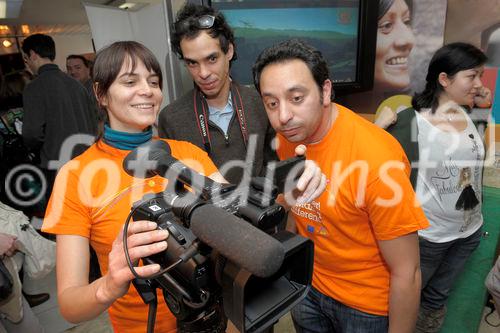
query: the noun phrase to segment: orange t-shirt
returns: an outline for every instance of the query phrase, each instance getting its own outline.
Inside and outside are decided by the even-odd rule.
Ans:
[[[144,194],[161,192],[169,181],[159,176],[147,179],[132,178],[122,168],[122,162],[130,151],[117,149],[99,141],[82,154],[65,165],[58,174],[45,217],[42,230],[49,233],[82,236],[88,238],[97,255],[102,273],[106,274],[108,267],[108,257],[112,244],[123,225],[133,203],[141,199]],[[132,283],[127,294],[113,303],[109,310],[110,318],[115,332],[132,333],[130,332],[144,333],[147,329],[148,306],[144,304]],[[205,152],[188,142],[166,140],[170,146],[172,156],[199,172],[209,175],[218,170]],[[159,290],[155,332],[176,332],[176,319],[168,309],[162,295]]]
[[[321,292],[348,306],[370,314],[381,315],[388,315],[388,304],[390,273],[379,250],[377,240],[390,240],[426,227],[428,223],[415,198],[415,194],[409,180],[409,164],[404,152],[398,142],[386,132],[360,117],[345,107],[336,104],[338,116],[329,132],[319,143],[307,145],[306,157],[318,164],[329,181],[326,191],[317,199],[309,203],[292,207],[298,231],[301,235],[311,238],[315,243],[313,286]],[[296,144],[288,142],[284,137],[278,136],[278,154],[281,159],[293,157]],[[398,199],[396,204],[379,200]]]

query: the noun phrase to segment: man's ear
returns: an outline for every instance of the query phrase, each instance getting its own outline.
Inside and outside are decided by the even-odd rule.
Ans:
[[[324,106],[327,106],[331,104],[332,87],[332,83],[331,80],[327,79],[323,82],[322,90],[322,94],[323,98],[322,103]]]
[[[29,59],[32,61],[37,60],[35,59],[39,58],[39,56],[35,51],[31,50],[29,50]]]
[[[226,54],[227,59],[230,61],[231,61],[234,55],[234,47],[232,43],[229,43],[228,50]]]
[[[441,72],[438,76],[438,81],[440,85],[444,88],[448,87],[448,86],[450,83],[450,81],[447,74],[443,72]]]

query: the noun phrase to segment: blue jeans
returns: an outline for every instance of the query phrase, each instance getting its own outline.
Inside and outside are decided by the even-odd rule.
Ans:
[[[369,314],[349,307],[321,293],[312,287],[306,298],[300,303],[292,309],[291,314],[296,332],[301,333],[385,333],[388,331],[388,317]]]
[[[482,228],[479,228],[475,233],[466,238],[451,241],[443,243],[435,243],[419,238],[422,281],[421,306],[427,309],[441,309],[446,303],[454,283],[457,278],[462,271],[468,258],[478,246],[480,242],[482,234]]]

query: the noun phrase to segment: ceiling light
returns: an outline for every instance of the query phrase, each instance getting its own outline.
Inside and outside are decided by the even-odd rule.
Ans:
[[[130,9],[136,6],[136,3],[135,3],[126,2],[118,6],[120,9],[124,9],[125,10]]]
[[[117,8],[124,10],[137,11],[150,4],[154,3],[158,3],[161,1],[157,0],[108,0],[104,5]]]
[[[12,42],[11,42],[8,40],[3,40],[2,45],[6,48],[8,48],[12,46]]]

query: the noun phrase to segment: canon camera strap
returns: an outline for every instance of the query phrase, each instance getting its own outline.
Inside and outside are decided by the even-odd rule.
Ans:
[[[208,103],[200,90],[197,86],[194,90],[193,96],[194,110],[199,131],[202,138],[205,150],[209,155],[211,152],[211,142],[208,124],[209,119],[208,112]],[[248,136],[247,124],[242,101],[240,93],[238,88],[235,84],[231,83],[230,87],[233,110],[236,114],[242,136],[244,141],[245,147],[247,146]]]

